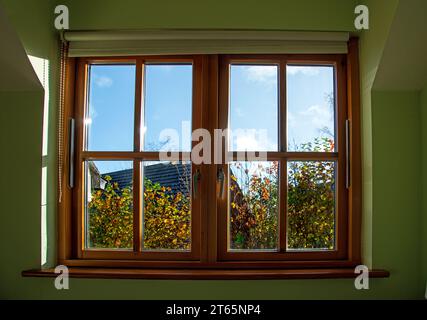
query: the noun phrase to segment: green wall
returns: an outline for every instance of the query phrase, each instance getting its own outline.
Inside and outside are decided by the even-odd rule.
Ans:
[[[43,92],[0,92],[0,145],[2,152],[0,159],[0,166],[2,170],[0,181],[1,208],[0,241],[0,252],[2,252],[0,267],[0,298],[13,297],[19,297],[19,294],[11,294],[16,289],[30,293],[32,289],[23,282],[18,271],[26,268],[30,265],[35,266],[40,265],[40,203],[41,157]]]
[[[263,2],[256,0],[235,0],[231,1],[223,0],[189,0],[179,1],[173,0],[151,1],[126,0],[116,1],[94,0],[88,1],[72,0],[58,1],[57,2],[68,6],[70,10],[70,28],[76,30],[99,29],[129,29],[152,28],[235,28],[311,30],[353,30],[353,22],[354,0],[301,0],[297,1],[271,0]]]
[[[399,288],[402,297],[421,294],[421,283],[420,279],[421,265],[421,228],[420,224],[421,216],[421,182],[420,178],[421,164],[421,151],[420,146],[421,138],[420,103],[418,92],[372,92],[373,180],[373,264],[388,267],[393,275],[389,284]]]
[[[372,231],[373,203],[372,134],[372,111],[371,94],[374,81],[391,25],[399,0],[365,0],[357,3],[367,5],[370,13],[370,21],[369,30],[360,33],[360,70],[361,92],[362,146],[362,171],[363,181],[362,190],[363,208],[362,231],[362,254],[365,265],[372,266]]]
[[[421,94],[421,121],[422,125],[421,136],[421,149],[422,155],[421,159],[422,167],[422,208],[422,259],[423,257],[422,266],[422,285],[425,284],[426,286],[426,290],[425,294],[427,295],[427,84]]]
[[[421,185],[417,172],[421,167],[419,146],[421,133],[420,112],[420,96],[416,93],[375,93],[370,95],[372,84],[387,36],[397,1],[368,0],[367,4],[371,7],[371,30],[361,33],[361,74],[363,107],[364,179],[364,256],[366,262],[378,268],[387,268],[393,273],[390,279],[371,279],[370,290],[359,291],[354,288],[352,280],[209,281],[109,280],[71,279],[69,291],[58,291],[53,288],[53,279],[21,278],[20,273],[23,269],[36,268],[40,265],[40,205],[39,197],[40,191],[40,132],[42,109],[35,107],[27,114],[29,104],[39,105],[41,97],[14,93],[1,93],[0,98],[1,106],[13,103],[15,110],[1,117],[3,132],[13,133],[2,144],[15,155],[19,155],[19,147],[28,144],[32,146],[28,159],[16,157],[6,165],[10,172],[5,181],[13,181],[19,192],[25,184],[25,192],[34,198],[24,202],[19,194],[9,197],[13,202],[2,199],[1,249],[6,252],[7,262],[2,264],[0,272],[0,297],[15,298],[61,298],[186,299],[220,298],[225,299],[292,299],[409,298],[421,298],[420,276],[421,232],[415,231],[420,225],[421,205],[416,187]],[[354,7],[360,1],[316,0],[295,1],[273,0],[262,2],[254,0],[165,1],[97,0],[87,1],[57,1],[70,7],[70,25],[72,29],[210,28],[235,28],[304,30],[353,31]],[[52,26],[54,1],[28,0],[0,0],[5,8],[29,53],[49,59],[51,66],[48,172],[50,262],[53,261],[56,189],[55,177],[56,171],[56,148],[55,144],[57,75],[57,44]],[[400,149],[394,158],[389,158],[396,141]],[[25,114],[25,121],[18,124],[19,116]],[[23,133],[15,133],[23,127]]]

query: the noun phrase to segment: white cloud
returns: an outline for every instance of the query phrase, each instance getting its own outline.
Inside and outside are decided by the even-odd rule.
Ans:
[[[274,150],[278,147],[268,138],[268,131],[265,129],[236,129],[231,131],[230,132],[231,143],[236,151],[263,151]]]
[[[112,86],[113,85],[113,81],[111,78],[104,76],[102,76],[94,75],[94,79],[95,85],[101,88],[107,88]]]
[[[319,74],[319,69],[318,67],[306,66],[296,66],[288,65],[287,68],[287,74],[294,76],[292,75],[302,74],[308,76],[314,76]]]
[[[278,68],[275,66],[245,66],[244,69],[246,73],[247,77],[248,80],[252,82],[262,83],[263,84],[276,86],[277,84]]]
[[[331,107],[327,105],[313,105],[309,107],[306,110],[299,112],[299,114],[309,120],[313,126],[320,129],[324,127],[330,127],[332,121],[333,124],[333,111]]]

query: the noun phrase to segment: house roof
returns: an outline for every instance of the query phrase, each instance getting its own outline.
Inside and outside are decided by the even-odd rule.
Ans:
[[[155,183],[159,183],[161,186],[170,187],[173,193],[181,192],[188,193],[189,191],[191,180],[191,164],[176,163],[172,163],[160,163],[152,165],[147,165],[143,167],[143,176]],[[107,175],[111,177],[113,182],[117,182],[120,189],[132,185],[133,173],[133,169],[128,169],[106,173],[101,176],[105,177]]]

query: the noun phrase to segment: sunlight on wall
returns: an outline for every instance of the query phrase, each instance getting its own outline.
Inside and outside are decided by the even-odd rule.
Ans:
[[[39,58],[34,56],[28,55],[28,57],[40,82],[44,88],[43,126],[42,151],[42,156],[41,199],[41,266],[47,265],[47,192],[47,165],[48,143],[48,126],[49,104],[49,61],[45,59]]]

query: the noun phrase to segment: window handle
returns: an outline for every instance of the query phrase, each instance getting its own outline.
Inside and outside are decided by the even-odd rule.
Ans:
[[[345,123],[345,131],[346,145],[345,149],[346,161],[346,187],[347,189],[350,188],[351,184],[351,179],[350,160],[350,128],[351,130],[350,124],[351,126],[350,120],[347,119]]]
[[[71,118],[69,120],[69,160],[68,164],[69,170],[69,179],[68,183],[70,188],[74,188],[74,159],[75,139],[75,119]]]
[[[221,166],[218,170],[217,175],[217,180],[219,183],[219,192],[218,197],[221,198],[223,197],[225,185],[225,176],[224,171],[222,167]]]
[[[197,169],[193,175],[193,189],[192,187],[193,195],[194,200],[197,196],[198,192],[198,188],[199,182],[201,178],[201,174],[199,169]]]

